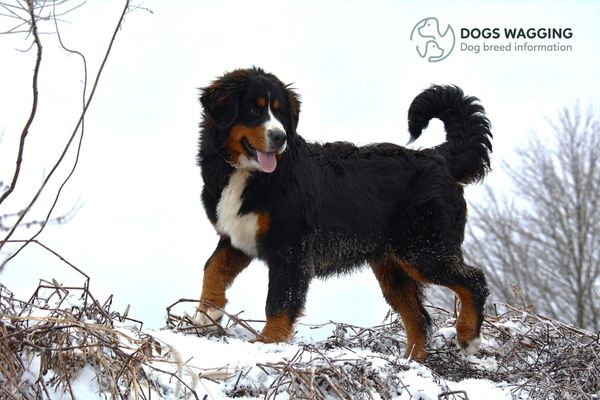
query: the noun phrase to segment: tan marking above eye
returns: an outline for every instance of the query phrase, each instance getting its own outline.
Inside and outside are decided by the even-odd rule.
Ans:
[[[263,108],[265,107],[267,103],[266,99],[262,97],[258,97],[256,103],[258,107]]]
[[[277,99],[275,99],[272,104],[272,109],[276,111],[280,108],[280,101]]]

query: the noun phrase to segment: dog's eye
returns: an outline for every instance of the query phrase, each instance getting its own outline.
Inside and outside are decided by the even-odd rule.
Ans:
[[[248,114],[252,117],[259,117],[261,114],[261,110],[257,107],[251,107],[248,112]]]

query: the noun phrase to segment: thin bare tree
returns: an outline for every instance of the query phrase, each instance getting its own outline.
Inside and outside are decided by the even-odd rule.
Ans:
[[[505,163],[504,167],[513,183],[512,190],[487,188],[484,204],[471,208],[469,229],[465,245],[470,262],[485,269],[496,299],[511,303],[525,301],[530,304],[539,312],[560,320],[595,331],[600,329],[600,121],[591,110],[583,114],[577,105],[573,110],[563,109],[556,122],[550,122],[551,132],[542,136],[536,134],[528,145],[517,151],[516,163]]]
[[[82,144],[85,134],[85,117],[94,97],[100,78],[110,54],[117,35],[121,28],[125,15],[130,11],[141,7],[131,6],[129,0],[124,0],[123,8],[96,74],[89,82],[86,58],[82,53],[68,48],[60,34],[59,22],[63,17],[85,4],[85,0],[18,0],[10,2],[0,1],[0,17],[6,28],[0,29],[0,35],[24,35],[24,41],[28,46],[25,51],[34,51],[36,55],[33,71],[31,88],[32,94],[32,102],[29,115],[20,133],[8,133],[19,135],[18,147],[15,151],[15,166],[10,178],[4,183],[0,174],[0,273],[8,262],[14,258],[29,243],[34,242],[48,224],[54,222],[61,223],[71,214],[56,216],[54,212],[63,189],[73,175],[78,164]],[[78,56],[82,62],[83,88],[82,92],[81,109],[75,113],[73,129],[66,142],[55,158],[44,178],[25,205],[16,210],[7,209],[6,202],[18,187],[28,141],[29,133],[36,118],[39,104],[39,73],[43,65],[43,43],[40,29],[43,23],[49,34],[56,34],[60,46],[64,51]],[[28,239],[17,237],[16,233],[19,228],[35,228],[33,233],[28,234]],[[48,204],[39,205],[38,201],[42,194],[54,190],[51,194],[52,201]],[[33,219],[29,214],[35,204],[42,209],[42,219]],[[61,177],[56,173],[60,167],[69,164],[67,175]],[[68,152],[75,152],[75,157],[72,162],[67,159]],[[15,245],[14,249],[2,252],[8,243]],[[58,189],[48,189],[50,182],[58,183]]]

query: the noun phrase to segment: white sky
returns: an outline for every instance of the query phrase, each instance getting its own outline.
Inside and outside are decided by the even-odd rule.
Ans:
[[[534,130],[541,132],[547,127],[545,118],[574,103],[599,105],[600,99],[600,1],[477,2],[327,1],[153,1],[142,3],[154,13],[139,10],[128,15],[117,40],[86,121],[86,130],[81,163],[61,198],[58,212],[65,212],[80,201],[84,205],[68,224],[47,229],[40,239],[91,276],[92,291],[101,298],[113,293],[118,310],[131,303],[131,315],[152,327],[163,326],[165,307],[182,297],[199,297],[203,266],[218,241],[199,200],[202,182],[195,160],[200,112],[197,89],[224,72],[239,67],[260,66],[295,86],[304,100],[298,132],[310,141],[349,140],[363,144],[380,141],[407,143],[406,112],[413,97],[432,83],[453,83],[481,99],[493,123],[495,165],[512,158],[514,147],[525,142]],[[35,191],[77,120],[82,76],[78,58],[59,51],[53,35],[42,35],[45,44],[42,68],[40,109],[28,141],[23,179],[14,199],[0,208],[0,214],[13,211]],[[460,27],[530,27],[573,28],[573,39],[542,42],[572,44],[572,53],[464,53],[457,49],[444,61],[430,64],[419,58],[409,37],[414,24],[431,15],[452,26],[458,35]],[[30,109],[33,54],[14,50],[27,48],[22,35],[0,36],[0,181],[11,177],[16,141]],[[319,323],[333,320],[366,325],[380,322],[387,308],[371,271],[312,284],[303,322]],[[122,8],[122,1],[93,1],[66,17],[60,31],[67,45],[85,53],[93,75]],[[50,255],[31,246],[0,275],[0,280],[20,296],[29,296],[40,278],[55,278],[67,284],[81,283]],[[246,310],[245,317],[262,318],[267,287],[266,268],[255,262],[238,279],[229,292],[229,311]],[[415,145],[426,147],[443,140],[438,123]],[[499,190],[508,189],[498,170],[486,179]],[[466,192],[470,200],[478,198],[482,187],[472,187]],[[0,16],[0,30],[11,22]],[[487,43],[504,44],[509,40],[499,39]]]

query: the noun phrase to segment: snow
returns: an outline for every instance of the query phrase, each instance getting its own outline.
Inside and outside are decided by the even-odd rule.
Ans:
[[[27,305],[25,319],[15,320],[22,332],[48,332],[56,327],[51,337],[60,341],[56,346],[46,340],[19,353],[24,367],[17,379],[21,388],[39,386],[43,381],[44,395],[53,400],[113,398],[117,394],[123,398],[206,399],[313,398],[317,391],[320,398],[397,399],[515,399],[515,380],[509,384],[480,378],[498,379],[498,371],[506,367],[499,351],[512,352],[514,339],[532,329],[526,321],[515,318],[510,320],[492,319],[487,323],[496,331],[502,331],[504,336],[482,337],[482,351],[474,355],[465,355],[456,347],[455,317],[450,313],[436,312],[434,327],[428,346],[430,356],[425,365],[402,358],[406,339],[404,330],[397,317],[389,314],[381,325],[369,328],[333,323],[320,326],[319,338],[328,330],[328,338],[321,340],[304,334],[310,330],[300,329],[288,343],[269,344],[248,342],[255,336],[236,320],[225,319],[225,324],[219,329],[198,333],[197,329],[185,324],[172,324],[176,315],[170,314],[167,323],[172,329],[144,329],[134,320],[124,319],[115,314],[110,318],[97,314],[93,305],[86,305],[76,290],[66,294],[57,286],[54,292]],[[527,387],[521,387],[518,398],[528,398]],[[11,315],[20,314],[18,305],[8,309]],[[525,362],[533,355],[524,353],[519,362]],[[38,350],[46,347],[53,352]],[[520,337],[521,342],[530,338]],[[80,314],[82,308],[88,311]]]
[[[150,363],[163,371],[170,372],[195,389],[200,398],[223,399],[236,388],[245,388],[249,391],[263,391],[273,384],[274,378],[258,366],[292,360],[297,357],[303,346],[316,344],[310,338],[294,337],[290,343],[276,344],[248,343],[245,332],[233,330],[225,337],[199,337],[166,330],[143,330],[143,334],[153,337],[161,346],[162,357],[157,357]],[[467,379],[457,382],[441,379],[425,366],[413,361],[392,359],[367,349],[332,348],[322,354],[331,359],[368,360],[373,369],[384,375],[392,373],[389,365],[399,362],[408,369],[396,373],[396,377],[403,386],[397,388],[395,399],[410,399],[437,400],[442,393],[458,392],[456,399],[463,393],[471,399],[501,400],[513,398],[507,386],[482,379]],[[93,368],[87,366],[81,370],[73,385],[73,390],[77,397],[88,399],[105,398],[108,394],[100,390]],[[183,385],[170,374],[153,371],[153,375],[162,393],[151,392],[155,396],[166,399],[184,398],[186,392]],[[467,360],[483,368],[493,369],[496,365],[495,359],[470,355]],[[140,333],[134,328],[119,327],[124,337],[137,337]],[[40,361],[31,362],[31,375],[23,379],[35,379]],[[67,399],[71,397],[66,393],[52,392],[52,399]],[[313,354],[304,352],[301,361],[309,362]],[[290,396],[283,392],[277,392],[277,399],[286,399]],[[447,328],[441,328],[440,335],[451,336]],[[237,398],[248,399],[263,398],[264,394],[256,397],[244,396]],[[377,394],[373,393],[374,398],[380,398]]]
[[[91,366],[87,365],[79,372],[78,378],[73,382],[72,387],[73,392],[77,397],[88,398],[99,398],[100,388],[98,384],[95,370]],[[71,399],[70,393],[53,392],[55,396],[60,399]]]
[[[40,368],[40,357],[36,354],[30,359],[25,362],[26,367],[25,371],[21,377],[21,383],[34,384],[37,378],[37,372]]]
[[[283,358],[291,359],[300,348],[294,344],[267,344],[259,343],[251,344],[242,338],[230,338],[224,339],[196,337],[166,330],[150,331],[146,332],[162,342],[174,351],[181,355],[185,355],[184,359],[189,359],[188,365],[201,369],[227,368],[231,370],[242,369],[252,364],[261,363],[276,362]]]
[[[235,388],[259,388],[263,390],[273,384],[273,378],[256,366],[292,359],[297,355],[303,343],[302,338],[295,338],[290,344],[250,344],[243,338],[219,338],[197,337],[165,330],[150,330],[143,333],[153,336],[180,364],[157,359],[151,363],[161,370],[172,372],[195,389],[200,398],[215,399],[229,398],[228,394]],[[412,361],[406,361],[407,370],[398,374],[397,378],[402,382],[403,387],[398,388],[399,393],[394,399],[410,399],[437,400],[441,394],[450,391],[464,393],[471,399],[499,400],[512,398],[509,390],[490,381],[479,379],[466,379],[460,382],[440,381],[427,367]],[[90,399],[102,399],[111,394],[100,389],[95,370],[87,364],[80,372],[72,384],[72,389],[77,398]],[[344,358],[349,360],[364,359],[372,361],[373,368],[384,373],[388,362],[377,354],[367,350],[354,351],[339,349],[333,349],[323,355],[333,359]],[[162,393],[156,393],[153,389],[151,395],[166,399],[179,399],[185,396],[184,386],[168,374],[155,374],[156,382]],[[21,378],[33,384],[39,372],[39,356],[31,360],[29,371]],[[70,393],[52,389],[49,393],[51,399],[62,400],[71,398]],[[487,360],[469,356],[475,362],[486,364]],[[277,394],[277,399],[287,399],[289,395],[281,392]],[[244,399],[262,398],[265,396],[251,397],[238,397]],[[135,330],[130,330],[129,336],[137,336]],[[212,379],[197,379],[205,374]],[[374,393],[374,398],[381,398]]]

